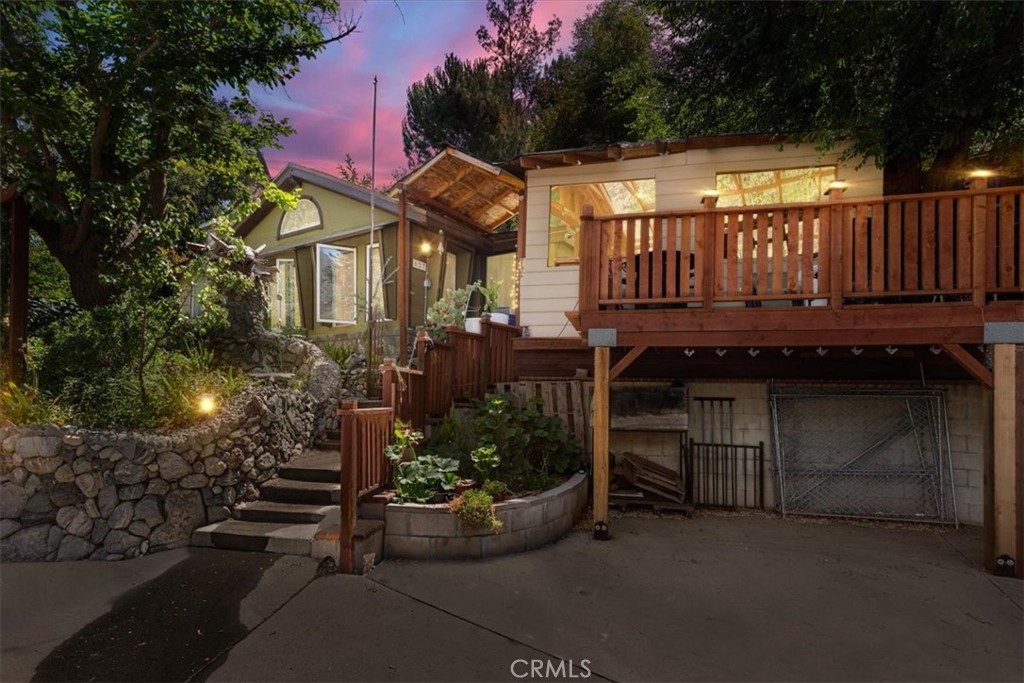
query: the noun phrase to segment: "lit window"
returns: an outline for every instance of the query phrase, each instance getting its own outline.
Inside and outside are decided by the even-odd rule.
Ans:
[[[584,205],[592,205],[595,215],[653,212],[655,208],[655,182],[652,178],[635,180],[573,185],[552,186],[550,197],[548,266],[578,264],[580,219]]]
[[[316,246],[317,298],[316,304],[317,322],[336,324],[354,324],[356,320],[356,249],[319,244]]]
[[[303,198],[298,200],[295,208],[284,213],[280,227],[280,234],[284,235],[322,227],[322,219],[319,208],[312,200]]]
[[[727,173],[719,173],[716,178],[716,189],[718,193],[717,207],[725,207],[767,205],[789,203],[821,202],[830,182],[836,180],[836,166],[820,166],[797,168]]]
[[[275,329],[289,328],[294,329],[300,327],[299,298],[297,274],[294,259],[276,259],[277,272],[271,284],[270,297],[271,326]]]

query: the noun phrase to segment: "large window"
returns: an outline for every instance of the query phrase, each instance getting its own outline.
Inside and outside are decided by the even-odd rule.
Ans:
[[[372,300],[373,319],[378,320],[387,320],[384,284],[388,281],[388,273],[383,270],[385,266],[380,243],[366,246],[366,270],[367,276],[365,301]],[[364,313],[369,321],[369,310]]]
[[[515,294],[517,282],[516,270],[517,256],[514,252],[487,257],[487,279],[501,282],[501,287],[499,288],[498,307],[512,311],[515,299]]]
[[[716,178],[716,189],[718,193],[717,206],[722,207],[750,206],[789,203],[816,202],[821,200],[830,183],[836,180],[836,166],[819,166],[813,167],[725,173],[718,174]]]
[[[282,218],[279,231],[281,236],[322,227],[322,219],[319,207],[312,200],[305,198],[300,198],[294,209],[285,212]]]
[[[652,178],[635,180],[573,185],[552,186],[550,196],[548,266],[554,266],[579,263],[579,247],[580,216],[585,205],[593,206],[595,215],[650,212],[655,210],[655,182]]]
[[[271,284],[270,291],[270,306],[271,326],[275,329],[300,327],[299,297],[297,273],[294,259],[276,259],[277,272]]]
[[[317,276],[316,299],[317,322],[335,324],[352,324],[356,322],[357,294],[356,271],[356,250],[351,248],[316,244],[316,272]]]

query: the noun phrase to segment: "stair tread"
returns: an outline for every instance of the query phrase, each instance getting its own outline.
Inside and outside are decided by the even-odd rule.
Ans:
[[[274,478],[262,484],[260,489],[285,489],[315,491],[331,491],[340,490],[340,482],[322,482]]]
[[[236,510],[242,510],[272,512],[317,514],[324,514],[329,510],[337,506],[329,505],[312,504],[302,503],[290,503],[262,500],[242,503],[236,506]]]
[[[302,523],[256,522],[232,519],[222,521],[196,529],[197,532],[217,533],[247,536],[263,536],[275,538],[288,538],[312,540],[318,527],[317,523]]]
[[[282,468],[328,470],[335,472],[340,472],[340,456],[339,451],[323,449],[310,449],[297,456],[284,465]]]

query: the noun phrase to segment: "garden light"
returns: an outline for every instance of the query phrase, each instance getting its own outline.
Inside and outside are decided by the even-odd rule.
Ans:
[[[199,396],[198,395],[196,405],[199,413],[208,415],[213,413],[217,408],[217,402],[214,396],[209,394],[203,394]]]

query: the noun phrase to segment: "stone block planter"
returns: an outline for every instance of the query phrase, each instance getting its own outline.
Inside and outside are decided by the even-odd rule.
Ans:
[[[539,495],[508,500],[495,505],[496,513],[503,523],[503,530],[496,535],[484,530],[464,529],[459,519],[450,512],[447,504],[388,504],[385,509],[385,557],[409,559],[479,559],[535,549],[557,540],[570,531],[586,504],[588,493],[587,475],[577,473],[561,485]]]

